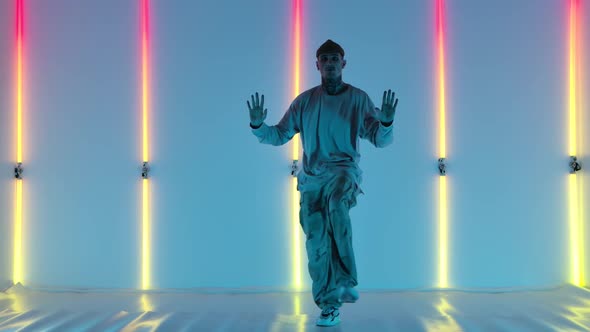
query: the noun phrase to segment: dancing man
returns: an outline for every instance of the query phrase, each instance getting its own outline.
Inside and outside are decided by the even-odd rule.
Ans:
[[[312,290],[314,301],[322,311],[316,322],[318,326],[331,326],[340,323],[339,309],[343,303],[353,303],[360,297],[354,287],[358,285],[356,267],[352,244],[352,233],[349,210],[356,205],[356,198],[361,192],[362,172],[358,165],[360,157],[359,148],[359,138],[366,139],[379,149],[393,143],[393,123],[398,99],[391,90],[384,91],[381,109],[375,107],[366,92],[342,81],[342,69],[346,66],[345,53],[342,47],[331,40],[326,40],[316,51],[316,66],[321,75],[321,84],[306,91],[297,96],[277,125],[269,126],[263,122],[268,114],[264,106],[264,95],[251,95],[252,106],[248,100],[251,130],[261,143],[279,146],[289,141],[296,133],[300,133],[303,150],[302,168],[297,175],[297,189],[300,193],[300,223],[305,234],[309,273],[312,280]]]

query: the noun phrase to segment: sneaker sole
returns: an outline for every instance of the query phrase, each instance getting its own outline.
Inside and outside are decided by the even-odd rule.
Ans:
[[[326,321],[324,322],[316,321],[316,325],[319,326],[334,326],[339,324],[340,322],[340,318],[338,318],[333,321],[330,322]]]
[[[340,323],[340,312],[336,310],[338,314],[334,315],[333,314],[333,313],[325,319],[323,317],[325,316],[320,316],[316,321],[316,325],[319,326],[332,326],[336,325]]]

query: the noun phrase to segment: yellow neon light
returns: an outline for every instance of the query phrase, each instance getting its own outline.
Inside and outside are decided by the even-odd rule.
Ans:
[[[143,209],[142,210],[142,289],[149,289],[151,285],[150,275],[151,267],[150,268],[151,260],[150,240],[151,236],[150,231],[149,208],[149,199],[148,195],[149,191],[149,183],[147,179],[143,179],[142,202]]]
[[[294,288],[297,290],[301,289],[302,285],[302,272],[301,265],[302,259],[300,242],[302,237],[300,235],[301,231],[299,221],[299,197],[297,189],[297,179],[293,177],[292,182],[292,193],[293,191],[292,200],[292,216],[293,224],[292,230],[294,247],[293,250],[293,280]]]
[[[439,124],[439,158],[446,158],[446,115],[445,60],[444,37],[444,15],[443,0],[437,0],[437,8],[436,12],[437,16],[436,35],[436,40],[438,76]],[[447,181],[446,176],[439,176],[439,227],[438,250],[438,287],[443,288],[449,287],[448,272],[448,254],[449,250],[448,241],[449,233],[448,229],[447,208],[448,204],[447,199]]]
[[[583,255],[583,250],[582,246],[583,240],[582,229],[578,214],[579,209],[577,181],[576,174],[571,174],[568,176],[569,182],[569,208],[570,214],[569,218],[570,222],[570,242],[571,264],[571,283],[581,287],[584,280]]]
[[[297,290],[302,289],[302,272],[301,263],[302,265],[301,252],[302,248],[301,241],[301,232],[299,218],[299,202],[300,194],[297,190],[297,179],[293,177],[292,184],[292,226],[293,256],[292,269],[293,273],[292,277],[293,287]],[[300,62],[301,40],[301,0],[294,0],[294,74],[294,82],[293,99],[299,95],[300,87]],[[299,135],[300,134],[296,134],[293,138],[292,160],[299,160]],[[299,166],[301,165],[299,161]]]
[[[569,156],[577,156],[577,112],[580,100],[579,90],[580,54],[579,44],[581,41],[579,38],[579,2],[576,0],[571,0],[569,10],[569,48],[568,69],[569,91],[568,97],[569,129]],[[569,202],[570,260],[571,264],[570,279],[571,283],[578,286],[583,286],[585,283],[584,221],[582,217],[582,208],[580,199],[581,195],[578,184],[579,179],[576,174],[568,174],[569,194]]]
[[[448,276],[448,232],[447,209],[447,183],[446,176],[439,176],[439,186],[440,190],[439,203],[440,204],[439,211],[439,268],[438,272],[439,278],[438,286],[441,288],[445,288],[449,287]]]
[[[143,0],[142,3],[142,130],[143,152],[143,162],[149,162],[148,147],[148,122],[149,100],[149,63],[148,59],[149,23],[148,0]],[[149,184],[148,179],[142,179],[142,268],[141,277],[142,289],[149,289],[151,286],[151,233],[150,226]]]
[[[14,246],[13,276],[13,283],[16,284],[20,282],[22,285],[23,281],[23,269],[22,262],[23,258],[22,247],[22,192],[23,180],[16,180],[16,200],[15,213]]]

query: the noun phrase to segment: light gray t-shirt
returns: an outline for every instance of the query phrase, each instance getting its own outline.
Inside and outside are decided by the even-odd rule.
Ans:
[[[329,95],[321,84],[302,93],[295,99],[277,125],[269,126],[264,123],[258,129],[252,129],[252,133],[258,138],[259,142],[277,146],[282,145],[289,141],[296,133],[300,133],[303,150],[302,167],[298,175],[298,190],[302,192],[309,190],[317,190],[340,172],[345,172],[354,178],[361,193],[360,184],[362,180],[362,172],[358,165],[360,159],[359,146],[360,138],[366,139],[377,147],[384,147],[390,145],[393,141],[393,124],[386,127],[379,121],[376,109],[369,97],[364,91],[347,83],[347,89],[336,95]]]

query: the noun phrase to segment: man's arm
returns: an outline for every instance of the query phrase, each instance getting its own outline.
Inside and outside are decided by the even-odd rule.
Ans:
[[[393,140],[393,121],[386,123],[380,122],[378,115],[377,110],[372,102],[367,95],[364,107],[364,117],[360,132],[360,137],[368,140],[376,147],[381,148],[392,144]]]
[[[258,139],[260,143],[278,146],[282,145],[289,141],[296,133],[300,132],[297,120],[294,104],[291,105],[277,125],[273,126],[267,126],[264,122],[258,127],[254,127],[250,122],[250,125],[252,132]]]

